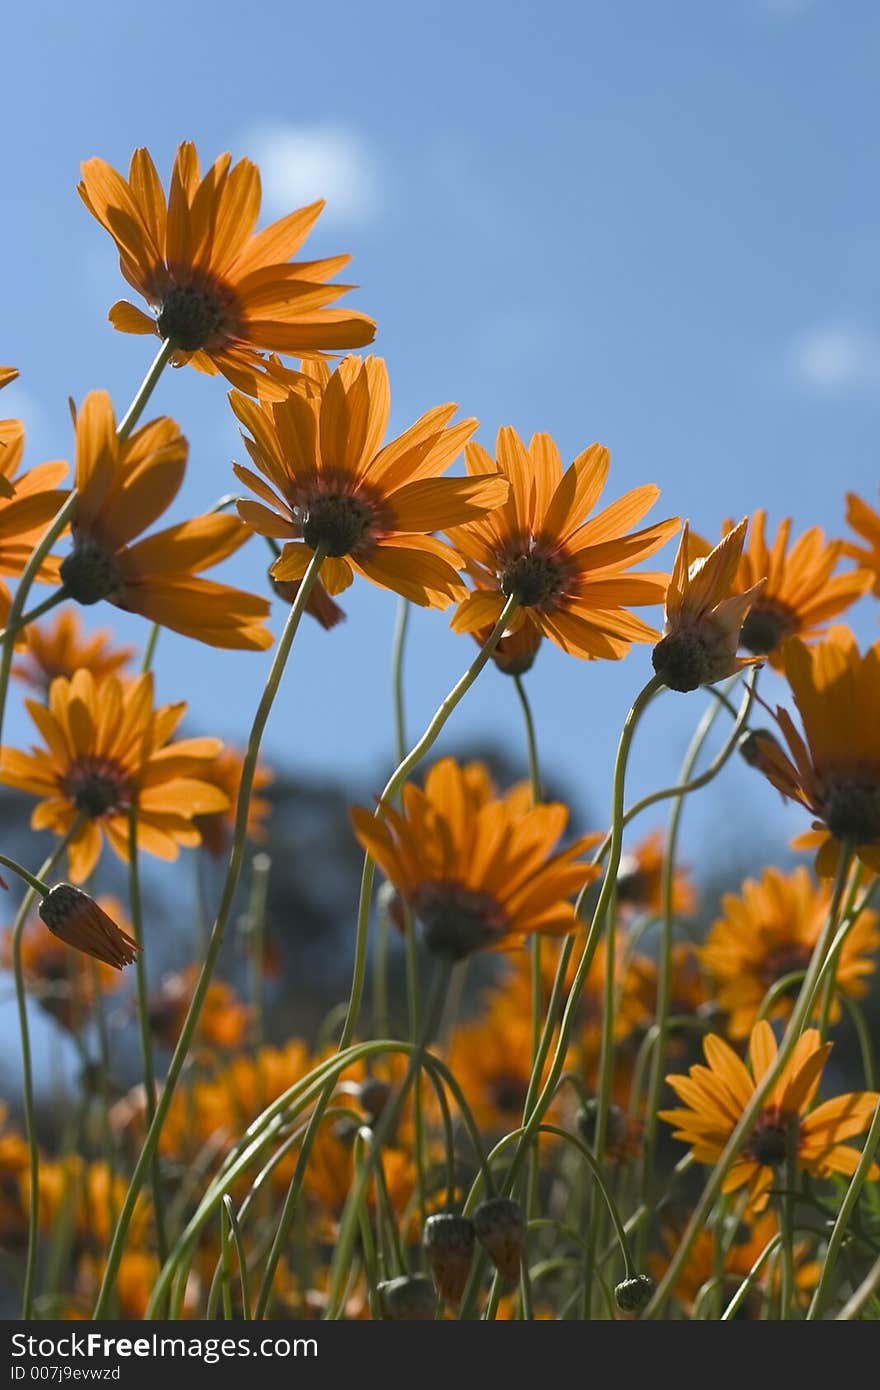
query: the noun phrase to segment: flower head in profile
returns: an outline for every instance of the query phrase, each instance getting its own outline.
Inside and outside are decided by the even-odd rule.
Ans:
[[[13,464],[10,470],[10,444],[14,453],[18,447],[18,458],[20,458],[24,440],[24,427],[19,419],[0,419],[0,498],[11,498],[16,491],[9,475],[18,464]],[[0,390],[18,378],[18,369],[6,366],[0,366]]]
[[[778,1173],[792,1152],[799,1168],[819,1178],[853,1174],[860,1158],[858,1150],[843,1142],[866,1131],[880,1097],[874,1092],[848,1093],[811,1109],[832,1044],[821,1044],[819,1032],[810,1028],[800,1038],[789,1061],[767,1099],[749,1137],[726,1176],[723,1187],[725,1194],[747,1188],[749,1209],[763,1211]],[[777,1046],[771,1026],[764,1019],[752,1028],[749,1047],[750,1069],[723,1039],[711,1033],[703,1042],[707,1066],[692,1066],[688,1075],[672,1075],[666,1079],[685,1106],[659,1113],[675,1129],[674,1137],[689,1145],[695,1161],[714,1166],[762,1078],[776,1062]],[[880,1177],[880,1169],[872,1164],[872,1178]]]
[[[219,858],[226,854],[233,836],[238,796],[241,783],[244,755],[236,749],[225,746],[205,769],[204,778],[224,792],[228,800],[226,809],[198,815],[194,819],[204,847],[212,856]],[[246,831],[248,839],[259,841],[266,839],[265,822],[271,811],[271,804],[261,793],[271,784],[273,777],[271,769],[259,763],[254,772],[251,795],[248,804]]]
[[[739,894],[725,894],[722,899],[723,915],[714,922],[699,955],[715,984],[718,1004],[729,1015],[728,1032],[733,1039],[747,1038],[768,991],[789,975],[804,973],[828,915],[831,895],[827,884],[816,887],[804,865],[787,874],[773,867],[767,868],[759,880],[746,879]],[[864,996],[868,979],[875,969],[880,940],[877,914],[864,909],[847,935],[839,954],[836,976],[836,990],[854,999]],[[778,995],[769,1017],[787,1018],[792,1009],[792,994]],[[837,997],[833,1004],[832,1022],[839,1017],[840,1007]]]
[[[786,643],[783,652],[784,669],[803,723],[803,737],[787,710],[777,706],[776,717],[791,756],[771,735],[761,734],[755,741],[751,760],[784,796],[800,803],[816,817],[811,831],[794,841],[797,848],[817,848],[816,871],[822,877],[834,876],[842,844],[849,844],[870,870],[880,871],[880,640],[861,655],[851,630],[842,626],[830,629],[827,639],[810,648],[796,638]]]
[[[25,753],[9,747],[0,749],[0,783],[41,798],[32,815],[32,828],[64,835],[74,831],[69,846],[70,876],[81,884],[97,865],[104,835],[123,862],[129,859],[129,811],[136,806],[137,840],[140,848],[165,860],[176,859],[179,845],[197,846],[200,836],[192,821],[197,814],[226,810],[228,795],[205,778],[221,746],[217,739],[200,738],[168,742],[186,711],[185,703],[154,708],[152,675],[146,674],[124,684],[114,675],[97,682],[89,671],[78,671],[71,681],[58,677],[50,687],[48,707],[31,700],[26,705],[46,745]]]
[[[566,828],[569,810],[559,802],[532,806],[530,789],[524,784],[498,797],[483,763],[462,765],[447,757],[433,766],[422,789],[410,782],[404,788],[402,813],[383,803],[380,817],[356,807],[351,814],[358,840],[379,865],[419,920],[427,947],[437,954],[460,959],[479,949],[508,949],[535,932],[559,935],[575,930],[578,922],[571,898],[601,871],[581,857],[600,837],[587,835],[560,851],[555,849]]]
[[[874,594],[880,598],[880,512],[854,493],[847,493],[847,521],[852,530],[860,537],[864,544],[845,543],[844,550],[847,555],[872,572]]]
[[[64,1027],[72,1030],[79,1029],[95,1004],[96,989],[103,995],[120,988],[122,978],[117,967],[99,958],[96,972],[86,954],[71,951],[62,936],[51,933],[37,915],[27,923],[21,938],[21,959],[25,983],[43,1009]],[[130,942],[131,932],[122,904],[113,898],[101,896],[94,905]],[[13,962],[11,929],[0,942],[0,964],[9,967]],[[83,921],[92,915],[84,911]]]
[[[130,662],[135,648],[115,645],[109,629],[99,629],[90,635],[86,634],[76,609],[66,608],[53,618],[43,623],[30,623],[24,631],[24,649],[21,659],[12,665],[12,674],[45,695],[54,679],[62,675],[70,680],[78,669],[88,669],[98,681],[105,675],[117,673]]]
[[[203,177],[194,144],[184,142],[177,151],[167,199],[153,161],[145,148],[134,151],[127,180],[101,158],[84,162],[78,191],[85,205],[116,241],[122,273],[153,310],[154,318],[126,301],[115,303],[108,316],[116,329],[129,333],[158,335],[172,344],[175,364],[189,362],[204,373],[222,373],[242,390],[255,391],[257,382],[268,385],[263,354],[281,352],[303,357],[367,345],[374,338],[375,322],[361,313],[330,307],[352,286],[327,283],[351,258],[346,255],[291,264],[325,205],[319,200],[256,232],[261,200],[259,168],[246,158],[232,166],[230,154],[221,155]]]
[[[330,595],[336,595],[352,583],[354,572],[422,606],[445,607],[464,592],[458,554],[431,533],[482,515],[505,500],[509,485],[495,472],[480,478],[442,477],[476,427],[474,419],[450,425],[456,406],[444,405],[427,412],[402,435],[384,444],[390,406],[389,378],[382,359],[347,357],[331,375],[321,364],[311,393],[291,389],[284,400],[255,402],[242,393],[231,393],[232,408],[246,431],[245,444],[259,472],[237,465],[235,474],[260,500],[239,501],[240,517],[258,533],[287,542],[271,572],[276,581],[301,581],[316,550],[325,552],[319,578]]]
[[[465,558],[476,588],[459,605],[452,622],[453,630],[474,633],[494,627],[511,595],[521,605],[511,624],[511,634],[526,625],[578,657],[620,659],[632,642],[653,642],[658,632],[627,609],[662,602],[668,577],[654,572],[629,572],[635,564],[659,550],[679,526],[676,518],[633,532],[660,494],[654,485],[639,487],[588,519],[605,486],[610,462],[609,450],[596,443],[584,451],[564,473],[556,443],[546,434],[535,434],[527,447],[514,429],[505,427],[498,432],[495,460],[479,443],[466,448],[467,472],[475,480],[500,472],[510,483],[509,500],[490,515],[461,526],[443,528]]]
[[[165,416],[141,428],[123,442],[118,439],[111,397],[101,390],[88,394],[76,419],[76,484],[79,495],[72,521],[73,550],[61,563],[60,577],[68,594],[80,604],[91,605],[103,599],[120,608],[218,648],[263,650],[272,644],[272,635],[262,623],[269,611],[267,600],[201,577],[201,572],[227,558],[247,540],[248,532],[234,515],[214,513],[171,526],[139,541],[135,539],[170,506],[183,481],[188,447],[175,422]]]
[[[68,883],[61,883],[53,887],[40,903],[39,914],[51,933],[67,945],[82,953],[118,970],[134,962],[140,948],[132,937],[88,894]]]
[[[0,575],[18,578],[47,527],[68,496],[58,487],[70,470],[64,461],[44,462],[23,473],[19,471],[23,460],[25,444],[25,428],[19,419],[0,419]],[[36,577],[39,582],[57,583],[59,561],[50,554],[42,563]],[[0,580],[0,625],[5,625],[11,602],[9,588]],[[0,367],[0,389],[17,378],[19,372],[14,368]]]
[[[748,544],[744,546],[733,585],[733,593],[746,593],[765,581],[745,617],[740,636],[741,645],[756,656],[765,656],[777,670],[782,670],[781,647],[793,635],[808,643],[823,635],[828,622],[839,615],[870,589],[873,578],[870,567],[833,574],[847,548],[842,540],[827,540],[821,527],[811,527],[790,545],[791,518],[783,518],[771,544],[766,537],[766,512],[760,508],[752,514]],[[734,529],[731,521],[724,522],[724,535]],[[710,545],[702,541],[707,553]]]
[[[756,657],[740,658],[736,655],[745,618],[763,588],[763,578],[742,593],[736,590],[736,578],[749,519],[743,518],[707,555],[704,543],[691,538],[687,522],[684,526],[666,597],[666,619],[661,640],[653,650],[653,663],[656,673],[668,688],[684,693],[718,681],[757,661]]]

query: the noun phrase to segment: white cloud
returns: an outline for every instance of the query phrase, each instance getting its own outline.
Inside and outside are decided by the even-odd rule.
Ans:
[[[826,392],[837,392],[880,385],[880,336],[852,325],[830,324],[804,332],[795,339],[792,345],[790,362],[795,378],[803,385]]]
[[[311,126],[271,123],[252,128],[241,143],[243,151],[258,163],[261,171],[264,201],[271,214],[280,216],[319,197],[327,198],[327,206],[323,218],[325,222],[364,225],[375,221],[381,206],[384,179],[379,160],[367,141],[360,133],[345,126],[325,124]]]

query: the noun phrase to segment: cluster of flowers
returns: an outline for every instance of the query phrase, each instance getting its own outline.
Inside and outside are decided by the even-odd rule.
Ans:
[[[160,337],[159,356],[120,423],[108,394],[94,390],[74,412],[75,475],[54,461],[21,472],[25,433],[17,420],[0,423],[0,569],[19,584],[3,592],[2,708],[11,675],[30,685],[35,747],[0,749],[0,783],[37,798],[31,825],[56,835],[56,851],[36,876],[0,855],[31,886],[5,947],[19,990],[28,1132],[0,1136],[0,1224],[26,1250],[24,1308],[33,1313],[39,1239],[52,1248],[47,1271],[72,1270],[69,1285],[45,1290],[41,1308],[133,1316],[205,1313],[429,1317],[437,1308],[491,1316],[770,1315],[820,1315],[833,1299],[874,1297],[854,1288],[880,1237],[872,1151],[880,1134],[872,1045],[862,1012],[880,939],[872,902],[880,865],[880,641],[862,653],[840,615],[880,585],[880,513],[851,494],[851,539],[828,539],[817,526],[792,541],[787,520],[770,540],[760,510],[707,541],[674,518],[644,525],[659,489],[645,484],[597,511],[609,475],[609,450],[592,443],[566,469],[550,435],[499,430],[494,455],[473,439],[478,423],[442,404],[389,441],[390,381],[382,359],[341,354],[372,341],[373,320],[332,306],[350,287],[333,281],[348,257],[292,262],[321,210],[319,202],[257,232],[261,190],[256,166],[222,156],[203,177],[193,146],[180,147],[167,196],[147,151],[134,154],[127,180],[98,158],[83,165],[82,201],[116,241],[122,272],[153,312],[120,301],[109,314],[117,330]],[[353,808],[353,830],[366,855],[352,997],[339,1046],[261,1045],[252,1007],[212,976],[249,837],[269,812],[258,746],[302,613],[332,630],[355,574],[422,607],[453,610],[452,629],[470,635],[468,671],[371,809]],[[702,945],[693,940],[694,890],[660,831],[623,852],[625,763],[641,712],[661,690],[690,692],[730,679],[717,710],[741,680],[747,692],[729,743],[813,820],[795,847],[816,850],[815,871],[769,868],[729,897]],[[534,751],[531,783],[500,793],[483,765],[444,758],[417,772],[454,706],[490,659],[515,681],[528,712],[523,681],[545,640],[583,661],[623,659],[633,643],[652,645],[654,671],[623,728],[609,832],[567,840],[568,808],[544,800]],[[155,705],[149,641],[139,675],[108,632],[84,634],[72,605],[109,604],[218,648],[259,652],[272,647],[268,599],[202,577],[257,534],[269,542],[271,595],[290,609],[244,754],[208,738],[175,738],[186,705]],[[35,1131],[26,988],[79,1040],[128,965],[136,965],[146,1081],[133,1096],[98,1095],[101,1123],[83,1155],[41,1153]],[[225,376],[251,466],[233,466],[249,497],[147,535],[178,495],[188,444],[172,419],[139,420],[166,363]],[[142,923],[136,867],[140,851],[168,860],[200,847],[230,857],[223,896],[204,961],[148,995],[149,924]],[[385,877],[379,913],[407,937],[413,1026],[407,1041],[357,1041],[374,864]],[[817,1101],[833,1028],[852,1018],[862,1045],[866,1089]],[[449,987],[477,951],[506,953],[478,1017],[460,1022]],[[106,842],[131,869],[128,908],[88,893]],[[751,725],[758,669],[769,663],[800,712],[801,733],[784,699],[764,728]],[[419,1022],[419,950],[436,961],[436,986]],[[667,1078],[681,1106],[662,1110],[666,1067],[685,1065],[697,1037],[706,1060]],[[681,531],[671,575],[637,568]],[[155,1086],[152,1048],[175,1049],[163,1087]],[[662,632],[631,610],[665,605]],[[49,598],[27,611],[32,582],[50,586]],[[670,1133],[689,1154],[669,1172]],[[692,1175],[701,1166],[711,1174],[696,1200]],[[70,882],[49,883],[64,855]],[[659,958],[645,946],[659,923]]]

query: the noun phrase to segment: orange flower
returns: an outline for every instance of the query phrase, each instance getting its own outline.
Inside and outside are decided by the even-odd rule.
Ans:
[[[861,656],[851,630],[843,626],[831,629],[827,639],[810,648],[793,638],[783,648],[784,668],[803,722],[805,738],[799,734],[789,713],[779,706],[775,714],[791,753],[791,760],[773,737],[760,733],[754,741],[752,760],[784,796],[797,801],[817,817],[812,830],[794,842],[797,848],[817,848],[816,871],[822,877],[834,877],[842,843],[850,843],[862,861],[875,872],[880,872],[880,719],[880,641]]]
[[[676,1283],[675,1295],[688,1316],[693,1312],[701,1290],[720,1277],[725,1301],[734,1294],[773,1238],[779,1234],[779,1222],[775,1213],[768,1211],[756,1218],[747,1231],[744,1239],[720,1243],[717,1230],[704,1228],[699,1231]],[[808,1242],[798,1242],[794,1248],[795,1286],[801,1298],[815,1286],[821,1266],[809,1257]],[[761,1308],[761,1294],[775,1291],[780,1279],[779,1264],[768,1259],[756,1281],[756,1296],[745,1300],[744,1317],[759,1317]],[[667,1269],[670,1260],[659,1254],[648,1257],[650,1272],[659,1280]],[[680,1233],[669,1227],[662,1231],[663,1242],[671,1256],[678,1246]]]
[[[850,543],[844,545],[844,553],[872,571],[874,578],[874,594],[880,598],[880,513],[854,493],[847,493],[847,521],[851,528],[866,542],[866,546],[858,546]]]
[[[249,453],[263,477],[237,464],[234,473],[262,500],[239,502],[239,514],[256,532],[287,542],[271,573],[276,580],[301,581],[317,547],[325,549],[320,579],[331,596],[350,586],[354,572],[421,605],[444,608],[465,590],[458,573],[460,557],[430,533],[482,515],[505,499],[508,485],[495,473],[479,479],[441,478],[477,425],[473,419],[450,425],[456,406],[447,404],[425,413],[409,430],[383,447],[390,406],[389,378],[382,359],[347,357],[330,377],[325,369],[314,378],[323,386],[319,395],[290,390],[284,400],[255,402],[237,392],[230,393],[232,408],[250,435],[244,436]]]
[[[767,656],[775,669],[782,670],[781,649],[784,640],[795,635],[808,642],[820,636],[829,620],[839,615],[871,587],[871,570],[863,569],[833,576],[834,569],[847,548],[842,541],[827,541],[821,528],[813,527],[802,534],[788,550],[791,518],[782,520],[771,547],[765,539],[766,513],[761,508],[752,514],[748,549],[744,549],[733,585],[733,593],[746,593],[759,589],[742,626],[740,644],[756,656]],[[733,529],[731,521],[724,523],[725,533]]]
[[[112,675],[97,683],[89,671],[78,671],[71,681],[59,677],[50,687],[48,708],[34,700],[25,703],[47,746],[24,753],[6,746],[0,752],[0,782],[41,798],[30,821],[34,829],[49,829],[62,836],[80,821],[69,847],[71,877],[78,883],[85,880],[98,862],[104,834],[121,859],[128,861],[130,808],[137,807],[138,845],[161,859],[175,860],[179,845],[198,845],[199,834],[192,822],[195,815],[225,809],[228,797],[204,778],[221,746],[216,739],[202,738],[168,743],[186,710],[185,702],[153,709],[153,677],[148,673],[125,685]]]
[[[72,524],[74,548],[61,564],[60,574],[66,590],[77,602],[89,605],[104,599],[119,607],[215,647],[260,650],[272,645],[272,636],[262,624],[270,609],[267,600],[199,577],[202,571],[231,555],[247,538],[247,531],[235,517],[217,513],[180,523],[132,544],[132,540],[163,513],[176,496],[183,479],[188,447],[176,424],[166,416],[142,427],[123,443],[118,440],[112,403],[107,393],[98,390],[88,395],[76,420],[76,484],[79,496]]]
[[[655,573],[626,573],[634,564],[657,551],[679,526],[673,519],[628,535],[627,530],[642,519],[660,494],[655,486],[639,487],[587,521],[602,492],[609,468],[609,451],[596,443],[583,452],[564,474],[556,443],[546,434],[535,434],[527,449],[514,428],[502,428],[497,435],[496,462],[480,444],[472,443],[466,449],[467,472],[476,480],[499,471],[511,484],[507,503],[490,516],[444,530],[464,556],[477,589],[461,602],[452,622],[453,630],[473,633],[494,627],[509,597],[515,595],[521,606],[511,622],[511,634],[528,625],[566,651],[583,658],[622,658],[633,643],[655,640],[657,632],[626,609],[662,602],[667,576]]]
[[[665,847],[663,832],[658,829],[645,836],[637,845],[623,854],[617,876],[616,899],[618,906],[625,915],[640,913],[659,915],[663,912],[662,881]],[[673,911],[675,915],[692,916],[696,909],[696,893],[688,873],[684,868],[676,867],[673,880]]]
[[[560,803],[532,805],[529,786],[523,784],[498,798],[485,767],[478,763],[461,766],[449,757],[438,762],[427,775],[424,791],[409,782],[403,789],[403,813],[383,804],[384,821],[359,807],[351,815],[359,842],[373,857],[421,921],[427,945],[435,952],[459,959],[480,948],[507,949],[535,931],[557,935],[574,930],[578,924],[570,898],[601,872],[580,857],[600,836],[582,837],[563,851],[552,853],[568,822],[568,809]]]
[[[129,663],[134,654],[134,647],[113,647],[111,631],[102,628],[87,637],[75,609],[65,609],[50,622],[29,624],[24,632],[26,652],[21,661],[13,664],[11,673],[46,695],[53,679],[61,675],[70,679],[78,669],[88,669],[96,679],[115,673]]]
[[[220,372],[241,389],[253,391],[259,378],[265,384],[263,352],[293,353],[301,357],[365,345],[373,340],[375,323],[363,314],[328,307],[352,286],[326,283],[350,260],[347,256],[290,264],[290,258],[299,250],[325,204],[321,200],[294,212],[255,235],[261,200],[259,169],[247,159],[230,168],[230,154],[222,155],[202,179],[195,145],[186,142],[178,148],[167,201],[152,158],[144,148],[134,151],[127,181],[105,161],[94,157],[82,166],[83,180],[78,190],[87,208],[112,236],[119,250],[121,272],[157,314],[154,319],[124,300],[113,305],[109,317],[115,328],[126,333],[156,334],[173,344],[175,365],[187,362],[212,375]]]
[[[234,989],[226,982],[215,979],[209,985],[199,1019],[198,1036],[201,1042],[229,1050],[245,1043],[252,1010],[239,999]],[[172,1049],[176,1044],[193,995],[200,971],[196,965],[191,965],[181,972],[164,980],[159,994],[150,1001],[149,1014],[150,1027],[155,1037]]]
[[[20,420],[3,418],[0,422],[0,574],[15,577],[20,575],[47,526],[66,499],[66,493],[58,490],[58,485],[68,474],[68,465],[62,461],[44,463],[22,474],[18,473],[24,454],[25,430]],[[59,561],[53,556],[47,556],[36,577],[41,582],[57,582]],[[0,581],[0,624],[5,624],[12,601],[7,586]],[[18,376],[16,368],[0,367],[0,389]]]
[[[59,937],[52,934],[37,916],[28,923],[22,936],[21,956],[25,982],[43,1008],[64,1027],[72,1029],[80,1026],[84,1017],[94,1005],[96,995],[95,984],[103,995],[118,989],[124,981],[119,971],[105,962],[98,962],[96,971],[82,954],[70,950]],[[101,896],[96,905],[128,934],[128,925],[122,905],[115,899]],[[12,963],[12,930],[5,934],[0,947],[0,963],[9,968]]]
[[[737,592],[735,584],[748,522],[745,517],[706,555],[705,543],[696,538],[691,542],[689,526],[685,523],[666,597],[666,619],[662,639],[654,649],[653,660],[655,671],[669,689],[686,692],[723,679],[759,659],[736,657],[741,629],[746,616],[764,586],[763,578],[744,592]]]
[[[23,448],[24,428],[20,420],[3,418],[0,422],[0,498],[11,498],[16,490],[8,475],[10,444],[14,450],[19,445]],[[19,373],[16,368],[0,366],[0,390],[17,378]]]
[[[224,810],[196,816],[194,822],[200,834],[202,843],[212,856],[221,857],[225,854],[233,834],[244,756],[236,750],[227,747],[222,750],[205,771],[205,779],[222,790],[228,798],[228,807]],[[264,823],[271,811],[271,802],[258,794],[272,783],[273,777],[271,770],[259,763],[254,775],[251,797],[248,804],[247,823],[248,839],[260,841],[266,838]]]
[[[747,1187],[750,1210],[759,1212],[766,1206],[775,1171],[785,1164],[790,1144],[801,1169],[819,1178],[836,1174],[853,1175],[861,1154],[843,1141],[863,1133],[870,1123],[880,1097],[874,1092],[849,1093],[811,1108],[832,1043],[821,1044],[819,1032],[811,1029],[803,1034],[755,1124],[751,1135],[727,1174],[722,1189],[726,1194]],[[674,1137],[690,1145],[695,1161],[714,1166],[762,1078],[776,1061],[777,1047],[771,1026],[763,1020],[752,1029],[750,1041],[751,1073],[729,1045],[716,1035],[707,1035],[703,1044],[708,1067],[693,1066],[687,1076],[675,1075],[665,1078],[687,1108],[658,1112],[675,1129]],[[872,1164],[871,1179],[880,1177],[880,1169]]]
[[[740,895],[725,894],[722,900],[724,916],[714,922],[700,953],[704,966],[715,980],[719,1005],[729,1014],[729,1035],[736,1039],[747,1037],[769,989],[788,974],[805,970],[828,915],[830,900],[828,884],[816,889],[806,868],[801,866],[788,875],[772,867],[765,870],[760,881],[746,879]],[[862,997],[867,991],[866,979],[876,968],[875,954],[880,946],[877,914],[866,910],[859,916],[841,947],[835,979],[838,990],[852,998]],[[793,1003],[789,995],[778,998],[769,1017],[788,1017]],[[835,998],[832,1021],[840,1016],[840,1004]]]

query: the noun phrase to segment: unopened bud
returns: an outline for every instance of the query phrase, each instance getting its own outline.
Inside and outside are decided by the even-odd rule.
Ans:
[[[410,1276],[402,1276],[378,1283],[377,1288],[382,1306],[388,1320],[434,1320],[436,1313],[436,1297],[432,1281],[425,1275],[418,1274]]]
[[[614,1291],[616,1304],[621,1311],[630,1314],[642,1311],[648,1304],[653,1296],[656,1286],[654,1279],[646,1274],[637,1274],[622,1281],[616,1286]]]
[[[769,729],[748,729],[740,736],[737,746],[740,754],[748,765],[762,770],[774,753],[785,756],[779,741]]]
[[[119,970],[134,961],[140,948],[89,895],[70,884],[62,883],[53,887],[39,905],[39,914],[51,933],[68,945]]]
[[[620,1106],[612,1103],[607,1107],[605,1143],[606,1150],[614,1150],[626,1140],[629,1132],[629,1125],[626,1113]],[[575,1118],[578,1131],[585,1142],[591,1145],[595,1142],[598,1111],[598,1100],[590,1099],[578,1111]]]
[[[439,1213],[428,1218],[424,1231],[424,1244],[438,1294],[441,1298],[452,1303],[458,1303],[464,1292],[471,1264],[476,1235],[474,1224],[469,1218],[448,1213]]]
[[[501,1196],[485,1200],[475,1211],[473,1218],[477,1238],[504,1279],[512,1284],[519,1278],[521,1260],[526,1240],[526,1220],[522,1209],[516,1201]]]
[[[384,1110],[390,1094],[390,1085],[379,1077],[367,1077],[359,1085],[355,1093],[357,1101],[365,1111],[371,1124],[373,1126]]]

